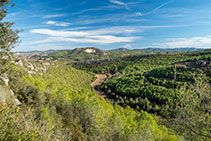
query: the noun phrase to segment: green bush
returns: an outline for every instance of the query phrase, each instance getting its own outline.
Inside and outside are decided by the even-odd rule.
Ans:
[[[0,105],[0,140],[13,140],[32,141],[47,140],[52,139],[56,139],[55,137],[45,124],[44,121],[42,124],[35,121],[31,112],[32,111],[30,111],[26,109],[21,109],[17,107],[10,106],[4,105]],[[24,113],[26,114],[22,114],[20,110],[24,110]],[[59,136],[56,137],[59,139]]]
[[[155,118],[147,113],[142,111],[141,113],[135,111],[128,107],[125,108],[125,109],[117,105],[113,106],[110,102],[100,99],[96,97],[96,93],[91,90],[89,81],[87,78],[85,84],[81,83],[73,90],[71,88],[74,82],[78,81],[82,81],[87,74],[77,70],[71,68],[67,69],[54,68],[54,70],[50,71],[42,76],[37,76],[31,77],[26,79],[28,84],[37,89],[38,93],[44,96],[39,100],[41,106],[37,107],[38,114],[38,118],[46,121],[53,130],[64,131],[63,136],[67,137],[71,135],[72,138],[76,140],[133,140],[168,140],[177,140],[181,138],[173,134],[165,127],[158,125]],[[78,75],[81,74],[81,76],[74,80],[75,76],[71,75]],[[42,102],[42,99],[49,99],[47,102]],[[132,104],[136,102],[131,99]],[[71,79],[71,81],[67,81]]]

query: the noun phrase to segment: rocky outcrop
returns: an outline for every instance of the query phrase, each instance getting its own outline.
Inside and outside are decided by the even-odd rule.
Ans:
[[[96,50],[94,49],[86,49],[85,52],[88,53],[96,53]]]
[[[13,105],[17,105],[16,106],[21,104],[21,103],[15,96],[13,92],[14,91],[11,91],[8,87],[4,86],[0,86],[0,103],[7,104],[8,103]]]
[[[193,68],[197,68],[206,69],[204,68],[209,69],[211,68],[211,60],[209,59],[205,60],[199,60],[195,61],[181,62],[176,63],[176,65],[181,65]]]
[[[0,78],[4,81],[4,82],[7,87],[9,83],[9,79],[7,74],[3,74]]]

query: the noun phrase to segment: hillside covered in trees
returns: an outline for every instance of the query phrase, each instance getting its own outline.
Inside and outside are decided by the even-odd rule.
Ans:
[[[62,140],[113,141],[129,141],[156,140],[160,141],[203,140],[211,140],[211,94],[210,90],[211,80],[211,49],[191,52],[184,52],[152,51],[147,52],[121,50],[111,51],[104,51],[94,48],[81,48],[48,53],[47,56],[54,59],[25,60],[16,57],[11,51],[19,43],[18,32],[12,29],[13,23],[5,22],[3,20],[7,13],[7,8],[16,4],[11,4],[9,0],[1,0],[0,5],[1,9],[0,14],[0,88],[0,140],[21,140],[25,141],[44,140]],[[96,80],[96,74],[103,74],[107,76],[105,80],[97,91],[90,84]],[[109,97],[105,99],[98,96],[100,92],[104,93]],[[43,58],[38,55],[37,58]]]
[[[76,68],[97,73],[102,73],[109,74],[110,78],[108,77],[101,87],[101,90],[108,94],[110,98],[118,104],[124,107],[129,106],[138,111],[142,111],[143,110],[156,115],[160,118],[161,123],[182,133],[189,139],[196,135],[203,137],[209,137],[210,129],[210,107],[210,89],[211,79],[210,75],[211,59],[211,50],[205,50],[205,51],[181,53],[171,53],[163,54],[157,53],[146,55],[131,56],[120,59],[117,59],[113,61],[87,65],[82,65],[76,66]],[[188,115],[189,112],[195,115]],[[187,117],[183,117],[185,113]],[[204,124],[201,127],[200,124]]]

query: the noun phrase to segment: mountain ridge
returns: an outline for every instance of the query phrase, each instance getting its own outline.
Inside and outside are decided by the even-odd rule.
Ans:
[[[123,48],[109,49],[111,50],[100,49],[96,47],[79,47],[81,48],[67,49],[63,49],[59,50],[61,49],[55,50],[51,49],[42,51],[40,50],[24,51],[17,51],[13,53],[51,53],[61,51],[72,51],[76,50],[74,51],[89,49],[94,49],[104,51],[141,51],[148,52],[146,51],[154,52],[152,51],[159,52],[163,52],[161,51],[168,52],[176,52],[183,51],[181,52],[188,51],[196,51],[205,50],[208,48],[196,48],[192,47],[180,48],[139,48],[135,49]]]

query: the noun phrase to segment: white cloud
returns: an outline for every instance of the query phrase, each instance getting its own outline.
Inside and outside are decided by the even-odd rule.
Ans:
[[[87,43],[104,44],[108,44],[124,42],[131,42],[137,39],[141,39],[137,37],[123,37],[107,36],[88,36],[90,37],[78,38],[62,37],[50,37],[44,40],[43,40],[32,42],[32,44],[48,43],[57,42],[70,42],[83,43]]]
[[[74,22],[74,24],[80,25],[84,25],[100,23],[116,23],[124,21],[125,22],[130,22],[135,19],[135,20],[140,21],[146,21],[146,19],[137,19],[137,16],[141,16],[140,15],[140,10],[139,13],[138,11],[139,15],[135,14],[137,13],[133,11],[131,11],[127,13],[123,12],[125,13],[115,13],[102,15],[88,16],[80,16],[80,20]]]
[[[33,44],[47,43],[54,42],[70,42],[87,43],[106,44],[116,43],[125,42],[132,42],[137,39],[141,39],[141,37],[132,37],[134,36],[128,37],[119,37],[112,35],[111,35],[113,31],[111,31],[111,29],[106,32],[104,32],[100,30],[79,31],[65,31],[59,30],[41,29],[34,29],[29,32],[33,33],[40,34],[51,36],[47,38],[48,39],[33,42]],[[122,31],[125,32],[127,31]]]
[[[130,44],[126,44],[122,47],[125,48],[131,48],[133,46]]]
[[[136,15],[141,16],[142,16],[142,13],[140,12],[136,12]]]
[[[181,27],[177,25],[156,25],[154,26],[139,26],[136,28],[143,29],[155,29],[166,28],[170,28]]]
[[[41,17],[45,19],[50,18],[54,18],[66,16],[66,14],[56,14],[52,15],[48,15]]]
[[[61,30],[41,29],[36,29],[30,30],[30,33],[47,35],[49,36],[47,39],[39,41],[33,42],[35,44],[41,43],[56,42],[60,42],[64,41],[69,42],[90,43],[105,44],[117,43],[124,42],[132,42],[135,40],[143,38],[141,37],[133,36],[134,33],[142,32],[144,30],[159,28],[171,28],[176,26],[162,25],[163,26],[157,25],[159,26],[117,26],[106,28],[100,28],[96,30],[81,30],[80,27],[76,30],[72,29]],[[88,27],[82,27],[82,29],[86,29]]]
[[[114,4],[122,5],[123,6],[127,6],[127,4],[123,2],[116,0],[110,0],[108,1]]]
[[[46,24],[58,26],[62,26],[65,27],[71,25],[71,23],[65,22],[61,22],[51,21],[47,21]]]
[[[145,15],[143,16],[149,15],[157,11],[162,8],[175,1],[176,0],[170,0],[166,2],[153,9],[152,11],[142,14],[142,16]],[[172,13],[172,8],[170,9],[171,11]]]
[[[90,33],[81,31],[64,31],[45,29],[34,29],[29,32],[33,33],[42,34],[51,36],[60,37],[81,37],[91,35]]]
[[[51,36],[55,36],[70,37],[77,37],[90,36],[105,35],[109,35],[126,34],[140,32],[142,32],[142,28],[143,29],[160,28],[162,26],[146,26],[148,27],[142,26],[133,26],[135,27],[127,26],[113,26],[115,27],[103,28],[95,30],[77,31],[78,30],[59,30],[41,29],[34,29],[29,31],[32,33],[43,34]],[[80,28],[78,29],[80,30]]]
[[[101,7],[99,8],[94,8],[84,9],[78,12],[72,13],[72,15],[76,15],[80,14],[91,11],[97,11],[106,10],[104,9],[108,7]]]
[[[129,8],[128,4],[124,2],[116,0],[109,0],[110,3],[116,4],[121,6],[125,6],[124,7],[126,10],[134,12],[133,10]]]
[[[171,0],[157,7],[153,10],[154,12],[165,6],[174,1],[175,0]]]
[[[168,39],[168,41],[164,43],[158,43],[152,44],[156,46],[169,47],[177,48],[192,47],[209,47],[210,49],[211,45],[211,36],[204,36],[206,37],[201,37],[185,38],[180,38]]]
[[[174,28],[179,26],[173,25],[157,25],[155,26],[116,26],[104,28],[102,27],[98,27],[98,29],[94,30],[95,29],[90,30],[89,28],[91,27],[81,27],[73,28],[69,28],[66,30],[64,31],[73,30],[80,30],[87,29],[86,32],[88,32],[93,35],[100,34],[110,34],[114,35],[121,34],[126,34],[126,35],[134,33],[139,33],[144,31],[145,30],[155,29],[168,28]]]
[[[113,26],[115,27],[104,28],[96,30],[94,30],[94,33],[101,34],[126,34],[131,33],[142,32],[142,30],[136,26]]]

